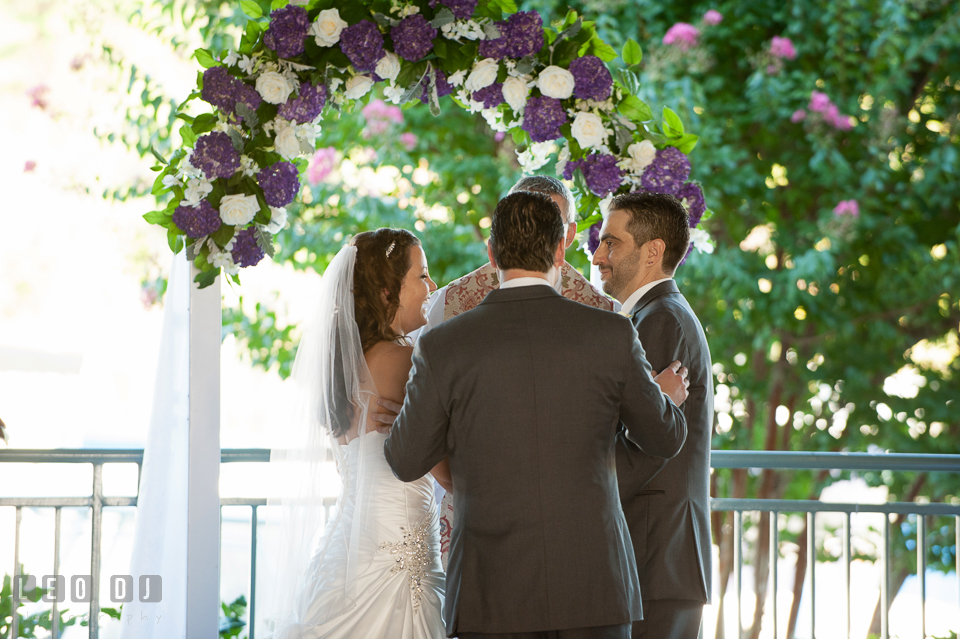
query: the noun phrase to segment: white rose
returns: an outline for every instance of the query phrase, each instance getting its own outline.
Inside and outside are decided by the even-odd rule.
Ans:
[[[283,104],[293,91],[294,86],[286,77],[279,73],[273,71],[269,71],[261,74],[256,81],[256,89],[263,99],[267,102],[273,104]]]
[[[537,85],[543,95],[549,97],[559,99],[568,99],[572,94],[575,82],[573,75],[567,70],[557,66],[547,66],[540,74],[537,81]]]
[[[374,83],[370,77],[363,75],[356,75],[346,81],[344,97],[347,99],[357,99],[369,92]]]
[[[468,92],[474,92],[487,87],[495,82],[498,74],[499,64],[497,60],[490,58],[486,58],[475,65],[466,80],[464,87]]]
[[[276,136],[274,145],[276,150],[284,159],[291,160],[300,156],[301,149],[299,140],[296,134],[296,129],[292,126],[288,125],[280,130]]]
[[[387,52],[385,56],[378,61],[375,70],[376,75],[387,80],[394,81],[398,75],[400,70],[400,62],[398,57],[395,53]]]
[[[656,149],[652,143],[648,140],[644,140],[640,142],[632,144],[626,149],[632,161],[632,168],[637,172],[644,170],[655,159],[656,153]]]
[[[341,19],[337,8],[325,10],[320,12],[317,18],[308,31],[308,35],[314,35],[317,46],[324,47],[329,47],[339,42],[341,33],[348,24]]]
[[[275,234],[285,227],[287,220],[287,212],[285,208],[279,207],[270,207],[271,213],[271,219],[269,224],[264,227],[270,233]]]
[[[252,221],[259,210],[260,206],[255,195],[232,194],[223,196],[220,205],[220,214],[221,218],[225,224],[237,226],[247,224]]]
[[[606,134],[601,119],[595,114],[588,112],[581,112],[576,115],[573,123],[571,131],[573,137],[580,145],[584,149],[595,148],[600,146],[605,142]]]
[[[509,77],[503,82],[502,92],[504,99],[514,112],[518,113],[522,112],[526,103],[528,94],[528,90],[526,82],[516,77]]]

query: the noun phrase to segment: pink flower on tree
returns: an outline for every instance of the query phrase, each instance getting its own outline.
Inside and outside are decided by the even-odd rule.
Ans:
[[[858,202],[853,199],[840,201],[833,210],[834,216],[841,217],[848,215],[855,218],[859,218],[859,209]]]
[[[39,84],[27,90],[27,94],[31,99],[31,106],[44,110],[49,106],[48,99],[49,87],[44,84]]]
[[[325,147],[317,150],[311,159],[306,172],[307,179],[311,186],[317,186],[331,173],[335,165],[336,157],[336,151],[334,147]]]
[[[387,131],[391,124],[402,124],[404,120],[400,107],[386,104],[382,99],[374,99],[362,109],[361,113],[367,121],[367,126],[364,132],[364,137],[380,136]]]
[[[415,147],[418,139],[416,135],[410,132],[405,132],[399,136],[400,141],[403,145],[407,151],[412,151]]]
[[[797,109],[791,116],[791,122],[796,123],[804,120],[807,116],[807,112],[802,109]]]
[[[685,51],[698,44],[699,30],[689,23],[680,22],[673,25],[665,34],[662,41],[664,45],[675,45]]]
[[[789,38],[785,37],[774,36],[771,41],[770,46],[770,53],[775,57],[793,60],[797,54],[796,50],[792,42]]]
[[[721,23],[724,17],[717,10],[711,9],[706,12],[703,17],[704,23],[708,25],[714,26]]]
[[[27,160],[24,165],[23,173],[24,172],[26,173],[35,171],[36,167],[36,161],[32,160]]]
[[[817,91],[812,91],[810,103],[808,108],[812,111],[821,113],[825,113],[828,108],[832,103],[829,97],[824,93]]]

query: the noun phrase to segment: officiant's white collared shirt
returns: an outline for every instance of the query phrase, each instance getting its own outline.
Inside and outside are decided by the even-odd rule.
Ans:
[[[535,277],[520,277],[501,282],[499,288],[504,289],[536,285],[543,285],[554,288],[549,281],[543,278]]]
[[[642,298],[647,292],[657,285],[663,282],[668,281],[673,278],[664,278],[650,282],[638,289],[626,299],[622,306],[621,314],[628,317],[632,312],[634,307]]]

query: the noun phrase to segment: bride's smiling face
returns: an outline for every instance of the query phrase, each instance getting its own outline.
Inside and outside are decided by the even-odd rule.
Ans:
[[[427,259],[421,246],[415,245],[409,247],[410,266],[403,280],[400,293],[399,308],[392,324],[395,331],[401,335],[405,335],[425,325],[427,321],[426,316],[426,302],[430,294],[438,288],[429,275]]]

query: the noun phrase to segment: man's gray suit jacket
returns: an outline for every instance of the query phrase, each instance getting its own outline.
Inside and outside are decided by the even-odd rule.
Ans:
[[[655,385],[634,328],[626,318],[565,299],[548,286],[537,285],[492,291],[478,307],[447,321],[421,337],[415,349],[404,405],[385,444],[385,457],[399,480],[415,481],[448,455],[452,474],[456,525],[453,530],[443,615],[449,637],[459,632],[497,633],[528,632],[624,624],[643,618],[635,562],[617,488],[615,441],[620,423],[625,424],[624,437],[651,455],[670,457],[681,448],[686,432],[683,414]]]
[[[686,300],[672,279],[655,286],[642,297],[631,311],[631,318],[653,370],[661,371],[677,359],[689,370],[689,396],[682,406],[688,429],[686,441],[679,454],[668,461],[647,455],[629,440],[625,433],[618,434],[617,467],[621,500],[631,533],[644,600],[691,600],[706,603],[710,599],[711,574],[711,546],[709,494],[710,455],[714,397],[711,357],[703,329]]]

